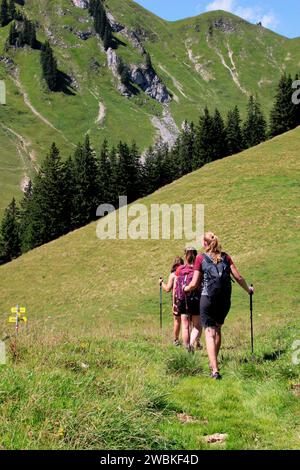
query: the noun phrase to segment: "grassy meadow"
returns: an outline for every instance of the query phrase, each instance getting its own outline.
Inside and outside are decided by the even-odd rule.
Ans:
[[[141,201],[149,207],[152,203],[205,203],[205,227],[220,235],[225,250],[230,253],[246,279],[255,285],[254,313],[255,335],[255,361],[250,354],[249,298],[238,286],[234,285],[233,306],[225,326],[221,362],[222,382],[210,380],[205,350],[196,352],[194,356],[172,346],[172,319],[169,296],[164,298],[163,335],[159,330],[159,275],[167,276],[172,259],[183,252],[184,241],[98,240],[94,223],[33,251],[0,268],[1,337],[11,336],[6,342],[8,363],[0,368],[0,449],[298,449],[300,441],[299,367],[292,363],[292,345],[300,336],[298,243],[299,166],[300,128],[236,156],[211,164],[163,188]],[[26,306],[29,320],[27,327],[22,325],[15,350],[12,325],[7,322],[10,308],[17,303]],[[215,433],[226,433],[228,438],[221,444],[207,444],[204,437]]]

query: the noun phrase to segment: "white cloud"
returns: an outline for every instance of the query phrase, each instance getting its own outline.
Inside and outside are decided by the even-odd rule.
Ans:
[[[254,6],[246,7],[238,5],[237,0],[214,0],[206,6],[206,11],[222,10],[230,12],[250,22],[255,23],[262,22],[263,26],[269,28],[276,28],[279,23],[278,19],[272,11],[264,12],[261,6],[256,5]]]
[[[207,5],[206,10],[209,11],[217,10],[232,11],[234,3],[234,0],[214,0],[213,2]]]
[[[273,12],[269,12],[269,13],[264,15],[261,21],[262,21],[263,26],[267,27],[265,28],[269,28],[273,29],[277,27],[279,23],[279,21],[278,19]]]

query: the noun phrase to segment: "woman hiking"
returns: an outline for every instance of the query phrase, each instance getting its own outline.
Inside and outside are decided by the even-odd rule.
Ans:
[[[182,326],[182,336],[184,345],[189,352],[194,353],[194,345],[197,341],[199,348],[200,344],[198,342],[200,338],[202,330],[200,320],[199,304],[200,298],[200,289],[195,286],[195,288],[189,292],[185,291],[186,286],[189,285],[193,278],[194,270],[194,265],[197,255],[197,250],[191,247],[185,249],[185,265],[177,267],[174,290],[175,288],[175,302],[178,312],[181,316]]]
[[[184,265],[184,260],[180,257],[176,257],[172,265],[171,270],[167,284],[160,278],[159,282],[165,292],[168,293],[172,291],[172,310],[174,321],[174,341],[173,343],[175,347],[180,346],[180,341],[179,336],[180,338],[181,320],[181,316],[178,312],[175,303],[175,288],[174,290],[176,275],[176,271],[179,266]]]
[[[203,247],[206,252],[196,257],[194,275],[192,281],[185,289],[186,293],[193,292],[201,284],[200,314],[202,326],[205,330],[206,346],[209,358],[212,379],[219,380],[222,378],[219,372],[218,361],[218,356],[221,344],[221,329],[228,314],[231,306],[231,275],[242,288],[250,295],[254,292],[253,288],[248,285],[245,280],[238,271],[230,256],[223,252],[217,236],[211,232],[207,232],[203,238]]]

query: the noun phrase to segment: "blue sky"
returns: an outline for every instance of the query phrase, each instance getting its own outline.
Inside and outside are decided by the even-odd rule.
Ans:
[[[233,12],[249,21],[255,23],[261,20],[265,26],[283,35],[291,38],[300,36],[300,0],[202,0],[135,0],[135,1],[162,18],[166,19],[171,21],[197,15],[206,11],[220,9]]]

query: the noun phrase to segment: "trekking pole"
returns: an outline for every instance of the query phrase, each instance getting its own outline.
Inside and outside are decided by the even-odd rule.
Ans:
[[[253,322],[253,292],[251,292],[250,297],[250,313],[251,331],[251,347],[252,357],[254,354],[254,339]],[[251,286],[252,287],[253,287],[252,283]]]
[[[162,286],[163,280],[164,279],[160,278],[160,327],[161,333],[162,335],[162,330],[163,324],[162,319],[163,321],[162,314]]]

